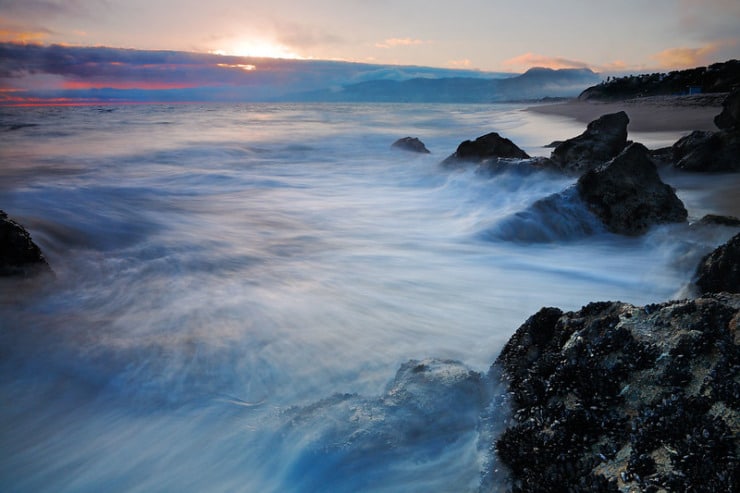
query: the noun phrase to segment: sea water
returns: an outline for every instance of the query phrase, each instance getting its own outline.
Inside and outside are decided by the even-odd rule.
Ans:
[[[570,120],[527,112],[517,105],[153,105],[16,108],[0,109],[0,207],[29,230],[55,272],[54,279],[0,282],[0,490],[10,492],[145,492],[472,491],[505,486],[506,476],[480,426],[463,419],[470,411],[458,396],[432,392],[434,413],[460,426],[446,430],[439,421],[391,399],[395,372],[409,360],[454,360],[472,371],[485,373],[515,329],[543,305],[575,310],[593,300],[617,300],[643,305],[684,296],[699,258],[732,235],[722,227],[661,226],[636,239],[608,234],[572,200],[572,178],[513,168],[488,175],[472,168],[448,169],[438,165],[462,141],[496,130],[533,155],[549,155],[545,144],[580,134],[585,126]],[[702,178],[672,175],[693,221],[712,210]],[[390,149],[391,142],[408,135],[422,138],[432,154],[422,155]],[[561,193],[575,212],[530,207],[539,199]],[[680,134],[629,135],[653,148],[671,144]],[[506,408],[493,405],[490,420],[505,424]]]

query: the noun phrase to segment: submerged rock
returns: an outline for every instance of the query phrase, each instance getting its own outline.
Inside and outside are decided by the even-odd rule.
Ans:
[[[737,341],[740,318],[740,295],[716,294],[697,299],[638,307],[618,302],[592,303],[578,311],[565,313],[556,308],[543,308],[520,327],[501,352],[490,374],[502,371],[512,397],[513,422],[495,443],[500,460],[510,468],[514,492],[583,491],[734,491],[740,483],[737,436],[740,431],[740,348]]]
[[[660,179],[655,165],[650,158],[649,152],[642,144],[633,143],[615,158],[603,166],[589,171],[580,177],[577,183],[578,192],[591,211],[599,217],[611,232],[627,235],[636,235],[644,233],[651,225],[673,222],[683,222],[687,220],[687,211],[673,189]]]
[[[40,249],[33,241],[29,233],[21,225],[9,218],[5,212],[0,210],[0,277],[10,276],[27,277],[44,272],[50,273],[51,269]]]
[[[696,285],[702,294],[723,292],[740,293],[740,232],[727,242],[702,259],[697,269],[696,278]]]
[[[587,129],[579,136],[563,141],[557,145],[551,154],[552,161],[556,163],[560,169],[566,172],[579,174],[611,159],[618,155],[627,146],[627,126],[630,120],[624,110],[617,113],[604,115],[588,124]]]
[[[460,144],[455,152],[444,160],[442,164],[447,166],[457,164],[461,162],[470,162],[479,163],[487,159],[498,158],[529,159],[529,155],[517,146],[510,140],[501,136],[496,131],[477,138],[475,141],[466,140]]]
[[[455,361],[435,359],[412,360],[402,365],[381,396],[367,398],[352,394],[338,394],[310,405],[292,408],[284,412],[289,421],[282,434],[287,439],[293,461],[286,467],[301,480],[300,491],[359,491],[367,489],[367,482],[380,475],[386,483],[395,479],[402,481],[407,478],[400,464],[412,463],[430,480],[435,476],[441,476],[448,481],[450,475],[458,474],[463,478],[477,478],[480,473],[478,460],[470,460],[462,472],[457,462],[454,471],[440,467],[451,449],[461,455],[477,451],[481,415],[490,398],[484,376]]]
[[[424,143],[419,139],[415,137],[404,137],[394,142],[391,147],[402,150],[412,152],[429,154],[430,152],[426,147]]]

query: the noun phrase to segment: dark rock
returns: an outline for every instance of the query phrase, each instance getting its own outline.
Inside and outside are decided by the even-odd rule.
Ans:
[[[740,89],[736,89],[727,97],[723,103],[723,109],[721,113],[715,117],[714,122],[717,127],[721,129],[740,129]]]
[[[588,124],[586,131],[578,136],[567,140],[556,146],[551,155],[551,159],[558,164],[563,171],[574,173],[580,173],[605,162],[617,156],[627,145],[627,126],[630,120],[625,112],[621,111],[617,113],[604,115]]]
[[[702,294],[723,292],[740,293],[740,234],[737,234],[730,240],[703,258],[698,267],[696,275],[696,284]]]
[[[478,164],[477,172],[485,174],[496,174],[509,171],[515,171],[523,175],[526,175],[541,171],[550,171],[558,169],[554,165],[551,160],[545,157],[535,157],[524,159],[499,158],[497,157],[484,160]]]
[[[707,214],[701,218],[698,222],[699,224],[708,225],[717,225],[731,227],[740,227],[740,219],[733,216],[724,216],[711,214]]]
[[[453,165],[463,161],[478,163],[484,160],[494,158],[503,158],[528,159],[529,155],[518,147],[510,140],[499,135],[498,133],[493,132],[477,138],[475,141],[466,140],[460,144],[455,152],[443,161],[442,165]]]
[[[719,132],[695,131],[687,136],[680,139],[673,145],[673,159],[676,167],[685,171],[702,172],[735,172],[740,171],[740,131],[734,130],[724,130]]]
[[[392,147],[402,150],[407,151],[419,153],[430,153],[422,141],[415,137],[405,137],[398,140],[392,144]]]
[[[740,295],[723,293],[690,300],[638,307],[618,302],[592,303],[578,311],[564,313],[555,308],[544,308],[524,323],[505,346],[489,374],[493,378],[501,370],[511,396],[513,420],[495,444],[499,459],[510,468],[514,492],[583,491],[735,491],[740,477],[737,436],[740,431],[740,347],[736,341],[740,319]]]
[[[643,234],[651,225],[673,222],[682,222],[687,220],[687,212],[674,190],[660,179],[655,164],[651,161],[648,150],[640,143],[633,143],[618,156],[602,167],[588,171],[577,182],[578,192],[591,211],[599,217],[609,230],[615,233],[629,235]]]
[[[52,272],[47,262],[39,247],[33,242],[30,235],[21,225],[9,218],[5,212],[0,210],[0,277],[10,276],[27,277],[44,272]]]

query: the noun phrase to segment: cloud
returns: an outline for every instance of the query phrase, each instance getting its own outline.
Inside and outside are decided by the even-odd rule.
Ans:
[[[503,60],[502,65],[504,69],[514,71],[524,71],[533,67],[541,67],[554,69],[577,68],[589,68],[592,66],[584,61],[573,60],[562,57],[553,57],[529,52],[504,61]]]
[[[10,42],[29,43],[40,42],[46,39],[54,33],[51,30],[37,26],[9,23],[3,22],[0,18],[0,42]]]
[[[8,15],[18,16],[24,18],[30,17],[35,18],[39,16],[54,16],[61,15],[76,16],[84,14],[89,10],[90,2],[84,2],[80,0],[0,0],[0,9]],[[100,0],[93,3],[102,3]]]
[[[467,59],[462,59],[460,60],[452,60],[447,63],[447,66],[454,68],[471,68],[472,64],[471,60]]]
[[[651,56],[651,59],[656,61],[661,69],[675,69],[688,68],[705,65],[712,63],[724,49],[737,47],[738,43],[737,39],[725,40],[707,43],[697,48],[679,47],[664,50]]]
[[[404,80],[413,77],[440,77],[462,75],[462,70],[438,69],[313,60],[294,60],[221,55],[204,53],[124,49],[105,47],[87,47],[0,42],[0,104],[29,101],[158,101],[262,101],[290,94],[334,87],[361,80],[392,79]]]
[[[280,43],[288,46],[297,50],[304,50],[320,46],[327,46],[344,44],[347,42],[343,38],[332,33],[324,31],[316,27],[292,23],[275,22],[275,32],[276,40]]]
[[[375,47],[385,49],[397,47],[418,46],[418,45],[431,44],[431,41],[427,41],[415,39],[407,38],[390,38],[375,44]]]
[[[678,5],[679,21],[678,27],[684,36],[690,36],[709,41],[736,35],[740,21],[740,3],[736,0],[680,0]]]

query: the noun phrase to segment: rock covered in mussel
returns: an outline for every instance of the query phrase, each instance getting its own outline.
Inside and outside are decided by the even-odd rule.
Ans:
[[[501,370],[512,396],[513,422],[495,443],[500,460],[510,468],[514,492],[583,491],[735,491],[740,479],[737,436],[740,429],[740,348],[738,344],[738,325],[740,321],[740,295],[723,293],[695,299],[639,307],[617,302],[591,303],[579,311],[565,313],[555,308],[544,308],[524,323],[505,346],[492,369]]]

